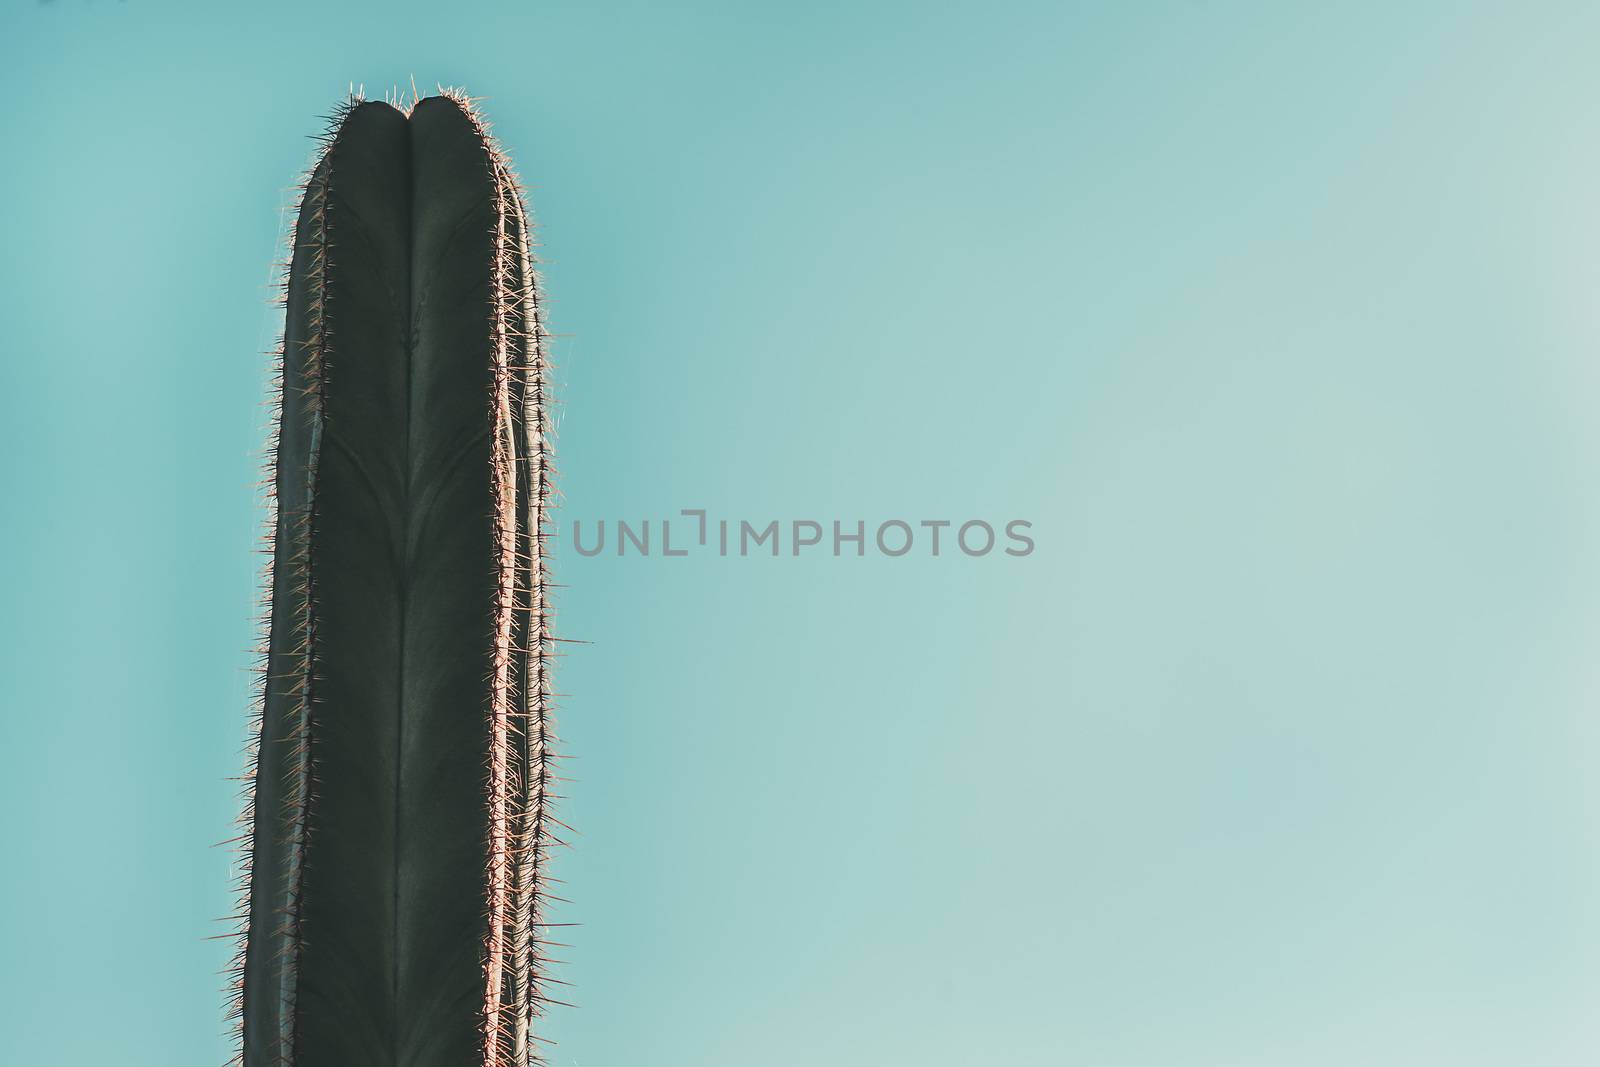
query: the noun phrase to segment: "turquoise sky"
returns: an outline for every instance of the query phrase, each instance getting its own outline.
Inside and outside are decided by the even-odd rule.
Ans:
[[[294,180],[346,85],[461,84],[478,95],[532,189],[559,365],[564,522],[659,519],[696,506],[733,519],[1030,519],[1038,547],[1030,557],[581,558],[558,549],[560,632],[574,639],[559,675],[577,847],[560,861],[575,1009],[549,1019],[561,1067],[814,1067],[819,1064],[1041,1067],[1575,1067],[1600,1058],[1599,670],[1600,619],[1599,7],[1578,3],[664,3],[254,4],[17,0],[0,13],[0,233],[0,645],[7,681],[0,723],[0,1063],[218,1065],[227,1057],[220,980],[232,834],[255,629],[266,357],[281,323],[268,298]]]

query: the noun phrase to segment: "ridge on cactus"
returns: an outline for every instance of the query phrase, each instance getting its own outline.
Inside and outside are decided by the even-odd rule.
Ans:
[[[359,1067],[365,1065],[520,1067],[540,1060],[535,1026],[550,999],[541,932],[549,850],[556,845],[547,584],[543,545],[552,481],[544,333],[526,204],[513,170],[469,98],[450,90],[404,107],[353,100],[335,115],[302,192],[287,272],[279,406],[269,472],[273,503],[263,677],[243,833],[243,881],[233,1007],[242,1067]]]

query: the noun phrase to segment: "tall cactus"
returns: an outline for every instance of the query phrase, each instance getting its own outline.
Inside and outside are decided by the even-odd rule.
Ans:
[[[539,1059],[533,1026],[547,1000],[539,931],[553,829],[548,614],[542,545],[551,480],[542,324],[524,199],[510,166],[467,98],[452,92],[401,108],[353,101],[335,117],[303,190],[287,279],[280,410],[271,476],[275,505],[261,716],[245,835],[246,865],[235,1001],[242,1067],[460,1067],[520,1067]]]

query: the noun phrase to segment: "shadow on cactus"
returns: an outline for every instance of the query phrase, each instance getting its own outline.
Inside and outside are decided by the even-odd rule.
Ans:
[[[354,101],[335,117],[302,193],[287,276],[280,408],[270,471],[274,505],[262,705],[244,830],[245,868],[234,1008],[243,1067],[372,1065],[516,1067],[540,1060],[535,1026],[548,1002],[541,912],[554,833],[547,579],[541,547],[552,486],[543,333],[525,201],[511,168],[469,100],[452,92],[404,108]]]

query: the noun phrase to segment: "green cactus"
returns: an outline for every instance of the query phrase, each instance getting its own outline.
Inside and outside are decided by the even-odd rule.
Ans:
[[[270,477],[275,503],[261,715],[246,817],[242,928],[234,1004],[242,1067],[356,1067],[362,1065],[518,1067],[539,1060],[533,1027],[548,999],[540,933],[548,851],[555,845],[547,590],[542,544],[552,485],[543,332],[525,202],[512,170],[468,98],[452,92],[401,108],[355,100],[336,115],[303,190],[287,276],[280,412]]]

